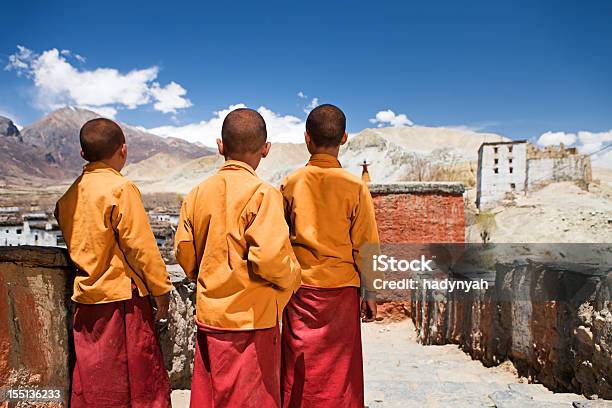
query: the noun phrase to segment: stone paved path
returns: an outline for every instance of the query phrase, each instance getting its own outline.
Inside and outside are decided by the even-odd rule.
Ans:
[[[582,401],[591,405],[593,403],[576,394],[554,394],[541,385],[519,383],[519,378],[503,366],[491,368],[486,368],[478,361],[473,360],[454,345],[436,346],[423,346],[417,343],[414,327],[410,321],[404,321],[399,323],[362,325],[364,344],[364,367],[366,386],[366,405],[372,408],[446,407],[459,408],[497,407],[502,408],[533,408],[572,407],[574,402]],[[607,403],[599,406],[612,406]]]
[[[378,323],[362,325],[364,348],[364,366],[366,386],[366,405],[371,408],[386,408],[437,407],[466,408],[492,407],[503,408],[543,408],[570,407],[587,408],[612,407],[612,403],[603,401],[589,401],[580,395],[572,394],[554,394],[541,385],[519,383],[519,379],[505,367],[486,368],[479,362],[473,360],[454,345],[438,346],[422,346],[417,343],[413,324],[409,321],[388,324]],[[173,407],[188,407],[189,391],[174,391],[173,396]]]

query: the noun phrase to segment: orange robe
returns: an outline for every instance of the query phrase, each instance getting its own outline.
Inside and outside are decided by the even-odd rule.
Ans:
[[[191,406],[277,406],[280,402],[279,392],[280,348],[277,324],[285,306],[300,282],[300,269],[292,250],[284,217],[282,196],[276,189],[259,179],[252,168],[245,163],[237,161],[227,161],[217,174],[207,179],[191,191],[184,201],[175,240],[177,259],[189,278],[197,280],[196,319],[199,327],[191,397]]]
[[[366,272],[365,264],[371,255],[379,252],[379,241],[372,200],[366,184],[358,178],[343,170],[335,157],[324,154],[314,154],[305,167],[294,172],[283,181],[281,188],[285,204],[285,212],[290,228],[290,239],[302,269],[302,286],[289,303],[283,317],[281,395],[284,407],[363,407],[363,373],[359,311],[359,287],[369,296],[374,296],[373,275]]]
[[[118,172],[102,162],[94,162],[85,166],[83,173],[58,201],[55,213],[66,243],[70,257],[77,268],[72,298],[76,305],[73,321],[73,333],[76,358],[73,374],[71,407],[115,406],[120,407],[170,407],[170,386],[155,332],[151,305],[147,294],[158,296],[168,293],[172,288],[167,271],[156,244],[138,189]]]

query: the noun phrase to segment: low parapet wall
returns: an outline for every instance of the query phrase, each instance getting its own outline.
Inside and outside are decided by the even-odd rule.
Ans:
[[[612,277],[600,271],[532,262],[521,264],[498,263],[492,272],[474,274],[475,279],[484,277],[493,284],[489,291],[466,294],[417,290],[402,306],[415,323],[420,341],[424,344],[458,344],[464,351],[488,366],[511,360],[522,375],[558,391],[572,391],[602,398],[612,398],[611,377],[612,315],[611,311]],[[0,386],[59,387],[67,396],[70,386],[71,345],[69,319],[70,314],[71,270],[64,250],[56,248],[24,247],[0,248]],[[189,388],[195,344],[194,305],[194,284],[184,279],[179,272],[174,275],[170,317],[167,325],[159,327],[160,340],[173,389]],[[577,282],[582,282],[585,289],[580,295],[580,301],[561,299],[544,301],[534,298],[533,293],[561,294]]]
[[[0,247],[0,392],[12,387],[49,388],[60,389],[65,396],[69,394],[73,352],[70,315],[73,271],[64,248],[23,247]],[[174,288],[171,294],[170,317],[167,323],[158,327],[159,338],[173,389],[190,388],[192,366],[195,347],[194,301],[193,296],[194,284],[189,282],[179,273],[172,276]],[[5,394],[1,394],[0,407],[9,406],[1,402]]]
[[[402,305],[415,324],[418,340],[423,344],[456,344],[473,358],[481,361],[488,367],[510,360],[520,374],[532,382],[542,383],[553,391],[580,393],[591,398],[612,399],[612,275],[610,265],[593,260],[593,264],[575,263],[560,263],[527,259],[513,262],[495,262],[493,269],[465,271],[461,276],[447,275],[451,279],[478,281],[483,279],[489,283],[488,289],[469,292],[419,289],[411,293],[410,299]]]
[[[588,277],[594,280],[589,300],[578,304],[556,301],[540,302],[530,299],[503,303],[492,300],[491,293],[479,293],[472,298],[455,299],[453,294],[414,292],[412,298],[390,305],[413,318],[420,338],[424,344],[457,343],[473,357],[490,366],[511,359],[523,374],[556,390],[572,390],[612,399],[610,384],[612,328],[610,275]],[[69,389],[71,352],[69,314],[72,274],[65,250],[57,248],[27,247],[0,248],[0,386],[57,387],[67,393]],[[402,183],[390,185],[369,185],[374,201],[381,240],[386,243],[464,242],[463,185],[456,183]],[[179,271],[171,276],[175,288],[172,292],[171,314],[167,325],[159,327],[160,341],[173,388],[189,388],[195,344],[194,305],[194,287]],[[528,272],[500,266],[489,275],[499,289],[529,293],[544,282],[553,289],[554,276],[542,272],[542,267]],[[569,279],[578,272],[566,267],[565,277]]]
[[[72,279],[65,251],[58,248],[28,247],[0,247],[0,386],[2,392],[13,386],[60,389],[65,396],[70,391],[70,368],[71,339],[69,328],[69,299],[71,291],[70,283]],[[60,404],[48,404],[45,406],[63,406]],[[7,407],[8,403],[0,403],[0,406]]]
[[[440,242],[455,243],[464,242],[465,234],[464,202],[463,195],[465,190],[463,184],[451,182],[407,182],[390,184],[370,184],[369,189],[373,198],[380,237],[382,243],[435,243]]]

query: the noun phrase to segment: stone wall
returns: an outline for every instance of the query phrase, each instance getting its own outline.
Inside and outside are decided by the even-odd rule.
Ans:
[[[47,388],[60,388],[65,395],[69,395],[70,383],[70,368],[73,360],[71,338],[70,313],[70,296],[72,292],[72,272],[64,249],[20,246],[22,247],[0,247],[0,391],[13,386]],[[157,326],[161,345],[173,389],[189,388],[195,347],[195,325],[192,317],[194,313],[194,284],[187,281],[173,268],[169,268],[175,288],[171,294],[171,313],[167,323]],[[1,408],[9,406],[0,402]],[[44,406],[62,406],[58,404]]]
[[[607,265],[562,264],[527,260],[523,262],[497,263],[492,271],[480,271],[464,274],[459,279],[486,279],[491,285],[487,291],[473,291],[468,293],[418,290],[404,306],[416,326],[419,341],[424,344],[458,344],[464,351],[488,366],[494,366],[510,359],[521,375],[533,382],[542,383],[553,391],[581,393],[588,397],[612,399],[612,305],[610,301],[612,292],[612,276]]]
[[[64,249],[55,248],[28,247],[0,247],[0,391],[13,386],[60,389],[66,396],[70,387],[70,342],[68,314],[71,278]],[[0,403],[0,407],[8,407],[8,402]],[[61,406],[61,404],[48,404],[44,406]]]
[[[159,339],[171,383],[172,389],[190,389],[195,351],[196,333],[197,328],[194,320],[195,310],[195,283],[188,280],[178,265],[172,265],[169,269],[171,279],[175,289],[171,292],[170,314],[167,324],[158,327]]]

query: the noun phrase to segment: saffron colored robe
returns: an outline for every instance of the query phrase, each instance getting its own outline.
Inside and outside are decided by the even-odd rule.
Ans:
[[[325,154],[314,154],[305,167],[289,175],[281,185],[285,206],[285,216],[289,225],[291,242],[302,269],[302,286],[290,301],[283,315],[281,395],[284,407],[363,407],[364,386],[360,326],[360,287],[366,296],[374,297],[373,276],[365,267],[369,255],[379,252],[379,241],[372,200],[366,184],[343,169],[335,157]]]
[[[177,260],[191,279],[197,280],[196,319],[198,324],[197,347],[191,393],[191,407],[275,407],[280,405],[280,385],[279,381],[280,341],[277,326],[286,303],[300,284],[300,268],[291,248],[288,229],[284,218],[282,197],[278,190],[260,180],[248,164],[238,161],[227,161],[217,174],[204,181],[190,192],[184,201],[175,240]]]
[[[159,296],[168,293],[172,288],[166,268],[158,249],[138,190],[134,184],[103,162],[93,162],[85,166],[82,174],[58,201],[55,214],[67,246],[69,255],[77,269],[74,283],[72,299],[76,304],[73,320],[73,331],[76,360],[73,372],[71,407],[169,407],[170,388],[160,349],[155,335],[151,304],[148,294]]]
[[[140,297],[136,288],[133,297],[127,300],[102,304],[76,304],[73,320],[73,331],[76,359],[73,370],[71,404],[71,408],[170,408],[170,386],[159,344],[156,337],[150,300],[148,296]]]

